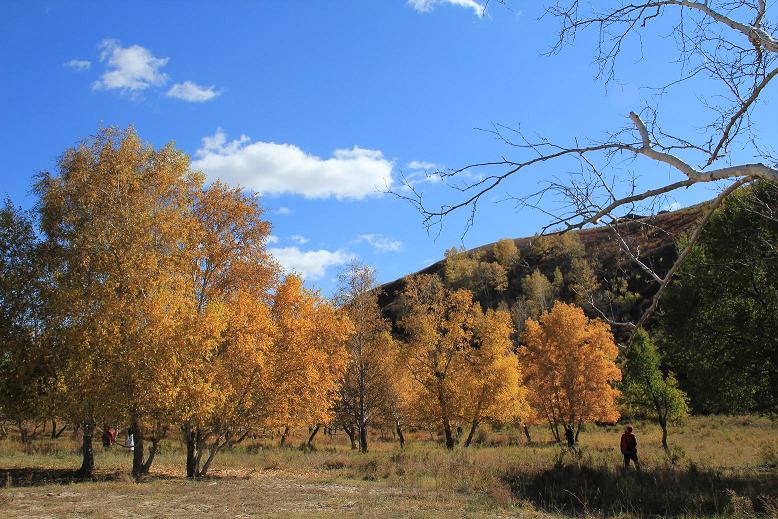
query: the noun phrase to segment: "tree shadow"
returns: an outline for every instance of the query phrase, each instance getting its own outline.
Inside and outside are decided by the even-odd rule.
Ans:
[[[67,484],[85,482],[117,481],[126,479],[126,475],[119,472],[104,473],[100,472],[95,473],[91,476],[84,476],[78,470],[72,469],[32,468],[26,467],[22,468],[0,469],[0,487],[23,487],[54,484]]]
[[[639,517],[653,516],[672,517],[691,515],[703,516],[733,514],[743,515],[763,514],[769,517],[778,517],[778,472],[745,471],[737,474],[725,474],[719,471],[699,468],[693,464],[685,468],[666,466],[627,472],[607,466],[584,462],[559,464],[551,468],[533,473],[514,471],[503,476],[515,496],[530,501],[537,507],[550,512],[571,515],[612,515],[633,514]]]

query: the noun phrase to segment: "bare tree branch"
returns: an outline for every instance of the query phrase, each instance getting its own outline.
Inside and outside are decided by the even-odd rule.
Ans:
[[[755,179],[751,177],[747,177],[739,180],[728,187],[711,202],[707,208],[701,220],[690,237],[684,249],[675,261],[663,279],[662,279],[649,307],[642,315],[637,324],[637,328],[642,327],[655,310],[660,299],[673,277],[701,237],[703,229],[717,208],[720,207],[723,201],[740,187]]]
[[[648,1],[612,0],[589,3],[591,9],[578,0],[558,0],[546,11],[560,21],[560,31],[552,53],[574,41],[577,31],[592,28],[598,33],[595,61],[606,82],[614,78],[616,61],[634,38],[642,54],[641,30],[649,30],[670,12],[679,15],[671,24],[671,34],[675,37],[681,78],[655,91],[662,97],[678,84],[690,81],[710,81],[715,88],[713,94],[699,101],[708,114],[698,125],[699,133],[686,138],[661,130],[658,111],[650,106],[629,113],[630,124],[598,140],[574,141],[566,146],[542,137],[527,138],[522,131],[497,124],[488,131],[520,157],[478,162],[438,174],[453,194],[453,200],[431,206],[421,190],[409,183],[393,193],[418,209],[428,230],[459,210],[468,210],[466,229],[473,225],[479,203],[488,195],[506,187],[510,178],[546,165],[573,167],[541,181],[540,191],[521,197],[507,197],[518,201],[519,207],[531,207],[551,217],[551,222],[542,230],[572,230],[609,220],[621,249],[660,286],[650,306],[637,323],[642,326],[655,309],[662,294],[698,239],[715,209],[736,189],[757,178],[778,183],[778,154],[758,140],[763,133],[753,126],[753,113],[778,73],[778,28],[770,17],[771,7],[766,0],[660,0]],[[639,205],[657,206],[657,201],[677,190],[721,180],[731,181],[709,206],[685,247],[664,277],[651,269],[618,233],[619,218]],[[642,158],[669,167],[682,178],[655,181],[647,187],[630,170],[628,177],[623,174],[623,162]],[[740,146],[744,157],[749,150],[755,158],[737,161],[729,153]]]

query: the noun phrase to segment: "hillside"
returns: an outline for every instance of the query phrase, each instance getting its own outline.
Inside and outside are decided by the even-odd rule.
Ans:
[[[625,283],[628,291],[639,296],[622,317],[636,317],[656,290],[656,286],[634,262],[620,249],[611,229],[603,225],[566,233],[574,236],[584,248],[586,257],[595,265],[596,275],[604,289]],[[663,276],[677,256],[675,241],[690,229],[699,218],[706,203],[674,211],[665,212],[649,217],[629,216],[622,219],[618,225],[620,233],[628,243],[640,251],[640,259]],[[521,264],[509,272],[509,289],[499,297],[507,304],[522,296],[521,279],[536,270],[547,273],[553,272],[555,265],[553,259],[538,254],[534,244],[538,236],[513,238],[522,258]],[[394,320],[398,311],[397,300],[408,277],[420,274],[433,274],[444,277],[445,260],[440,260],[417,272],[385,284],[380,289],[379,303],[387,316]],[[464,254],[482,254],[486,261],[493,257],[494,242],[465,251]],[[589,313],[597,315],[590,307]],[[559,232],[548,236],[560,236]]]

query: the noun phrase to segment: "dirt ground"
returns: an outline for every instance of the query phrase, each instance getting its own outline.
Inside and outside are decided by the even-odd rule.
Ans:
[[[416,517],[420,518],[453,517],[542,517],[542,514],[516,509],[496,508],[485,502],[480,502],[455,494],[445,493],[406,491],[371,482],[326,480],[314,474],[307,476],[286,474],[281,471],[264,471],[258,473],[224,474],[205,481],[190,482],[179,478],[160,478],[138,483],[123,481],[77,483],[5,488],[0,491],[0,517],[9,518],[150,518],[229,517],[237,518],[338,517]]]

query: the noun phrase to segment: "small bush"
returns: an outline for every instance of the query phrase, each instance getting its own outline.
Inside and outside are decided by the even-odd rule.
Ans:
[[[763,443],[759,451],[759,459],[762,465],[769,468],[774,468],[778,467],[778,444],[770,442],[772,443]]]
[[[485,445],[489,440],[492,430],[491,426],[487,423],[483,423],[476,431],[474,437],[472,441],[474,445]]]
[[[748,515],[752,515],[754,512],[754,507],[750,498],[738,495],[734,490],[728,489],[725,492],[729,498],[730,506],[729,512],[737,516]]]
[[[263,451],[265,448],[264,444],[258,443],[252,443],[254,444],[250,444],[245,447],[245,452],[248,454],[254,455],[258,454]]]
[[[346,464],[343,460],[339,459],[326,459],[322,464],[322,468],[329,470],[335,470],[345,468]]]
[[[670,447],[666,454],[668,460],[672,465],[676,465],[680,463],[686,456],[686,452],[683,447],[674,445]]]

